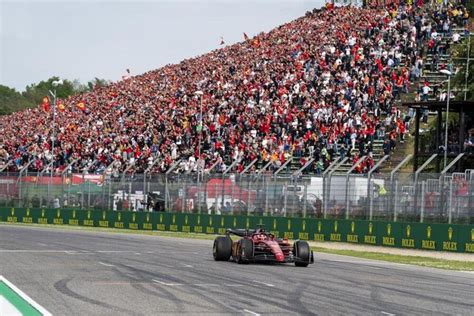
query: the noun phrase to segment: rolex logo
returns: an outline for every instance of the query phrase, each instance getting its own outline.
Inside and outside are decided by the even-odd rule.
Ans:
[[[374,223],[370,222],[368,227],[369,231],[369,235],[372,235],[373,228],[373,224]]]
[[[351,233],[354,233],[355,231],[355,223],[353,220],[351,223]]]
[[[448,229],[448,238],[450,242],[452,239],[453,233],[453,229],[454,228],[450,227]]]
[[[429,225],[427,228],[427,238],[430,239],[431,237],[431,233],[432,229]]]
[[[409,239],[411,236],[411,226],[409,225],[407,225],[406,230],[406,235]]]
[[[390,236],[391,234],[391,228],[392,230],[391,224],[388,224],[387,227],[387,235]]]

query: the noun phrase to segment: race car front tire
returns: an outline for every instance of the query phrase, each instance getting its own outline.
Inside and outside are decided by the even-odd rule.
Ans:
[[[232,240],[228,237],[227,237],[220,236],[215,239],[213,247],[213,256],[215,261],[227,261],[230,259],[232,248]]]
[[[295,266],[300,267],[307,267],[311,260],[311,252],[308,242],[299,240],[294,243],[293,249],[293,253],[296,258],[295,259]]]
[[[253,258],[253,243],[251,240],[247,239],[241,239],[239,242],[239,246],[236,261],[240,264],[249,263],[249,260]]]

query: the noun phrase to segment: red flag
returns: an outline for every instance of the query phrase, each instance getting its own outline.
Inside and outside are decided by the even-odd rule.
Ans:
[[[260,45],[260,40],[257,38],[255,38],[252,42],[252,46],[255,46],[253,47],[258,48]]]
[[[82,110],[80,111],[84,111],[86,110],[86,106],[84,102],[78,102],[80,103],[76,103],[78,104],[76,105],[78,109]]]
[[[244,39],[246,41],[250,38],[248,36],[245,32],[243,33]]]
[[[42,106],[44,111],[48,112],[50,109],[50,102],[48,97],[46,96],[45,96],[42,101]]]

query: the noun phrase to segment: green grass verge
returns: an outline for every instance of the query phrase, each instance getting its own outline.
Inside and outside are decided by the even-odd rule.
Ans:
[[[467,262],[461,261],[440,259],[427,257],[407,255],[399,255],[365,251],[334,249],[312,246],[312,250],[316,252],[348,256],[367,259],[422,266],[449,270],[466,271],[474,271],[474,262]],[[91,227],[35,224],[15,223],[0,223],[7,225],[19,225],[35,227],[53,228],[60,229],[84,231],[96,231],[110,233],[119,233],[143,235],[180,238],[212,240],[217,236],[215,235],[177,232],[155,231],[132,230],[126,229],[105,228]]]
[[[474,271],[474,262],[470,262],[432,258],[428,257],[405,255],[399,255],[382,253],[350,250],[332,249],[317,247],[312,247],[313,251],[354,257],[368,259],[385,261],[404,264],[417,265],[427,267],[461,271]]]

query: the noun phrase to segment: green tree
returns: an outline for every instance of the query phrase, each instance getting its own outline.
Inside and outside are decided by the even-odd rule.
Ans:
[[[27,108],[37,107],[42,101],[45,96],[50,96],[49,91],[53,91],[56,90],[57,98],[65,99],[72,95],[84,93],[110,84],[111,82],[106,80],[95,77],[95,78],[83,85],[78,79],[72,81],[64,79],[62,84],[54,87],[52,83],[60,78],[55,76],[46,80],[31,84],[26,87],[24,92],[21,93],[12,88],[0,85],[0,115],[4,115]]]
[[[474,101],[474,38],[471,37],[470,50],[469,52],[470,58],[468,70],[468,75],[466,79],[466,68],[468,48],[468,40],[466,39],[463,43],[456,46],[453,51],[453,59],[458,62],[456,63],[459,68],[458,73],[454,77],[452,81],[452,86],[463,92],[457,95],[456,100],[464,100],[464,91],[467,82],[466,100]]]
[[[33,105],[27,101],[22,95],[22,94],[18,92],[14,89],[6,86],[0,85],[0,115],[4,115],[25,108],[30,107]]]
[[[93,89],[98,88],[109,85],[111,82],[104,79],[100,79],[96,77],[91,81],[90,80],[87,84],[89,92],[90,91],[95,90]]]
[[[40,104],[42,100],[45,96],[49,96],[49,91],[56,90],[57,97],[64,99],[71,95],[75,94],[73,82],[67,80],[63,80],[63,84],[56,87],[53,86],[53,81],[59,80],[59,77],[52,77],[47,80],[39,82],[40,83],[28,85],[25,90],[22,94],[28,101],[34,104]]]

